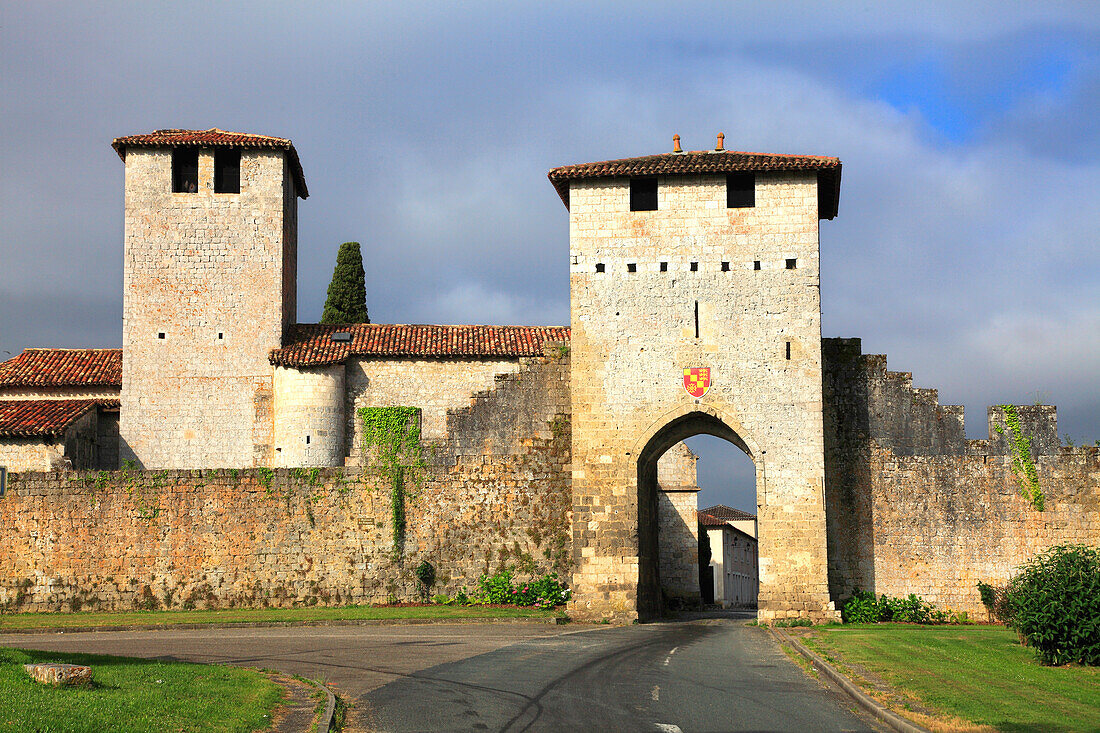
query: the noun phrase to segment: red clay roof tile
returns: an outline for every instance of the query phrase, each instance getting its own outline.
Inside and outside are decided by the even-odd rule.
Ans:
[[[112,146],[124,162],[126,147],[209,147],[224,146],[246,148],[266,148],[286,150],[295,180],[296,194],[303,199],[308,198],[308,191],[298,155],[290,139],[253,134],[223,131],[217,128],[205,130],[168,129],[157,130],[152,133],[120,137],[113,140]]]
[[[568,342],[569,327],[537,327],[515,326],[365,324],[330,325],[326,324],[296,324],[284,347],[271,351],[270,362],[275,365],[299,367],[335,364],[355,356],[373,357],[425,356],[430,357],[516,357],[541,355],[545,346],[552,342]],[[343,342],[332,341],[331,334],[339,332],[350,333],[350,340]]]
[[[732,508],[728,506],[719,504],[699,511],[725,521],[736,521],[755,520],[757,516],[738,509]]]
[[[117,409],[119,402],[115,400],[2,400],[0,404],[0,436],[25,437],[56,435],[62,434],[73,422],[98,406],[110,409]]]
[[[725,526],[729,523],[727,521],[702,512],[697,512],[697,519],[700,526],[709,527],[718,527]]]
[[[831,219],[837,215],[842,163],[837,157],[757,153],[722,150],[671,153],[563,166],[552,169],[547,175],[564,203],[569,208],[569,181],[614,177],[732,173],[746,171],[784,171],[817,172],[819,184],[820,218]]]
[[[0,387],[76,387],[101,386],[121,388],[122,349],[50,349],[32,348],[25,350],[19,355],[0,364]]]

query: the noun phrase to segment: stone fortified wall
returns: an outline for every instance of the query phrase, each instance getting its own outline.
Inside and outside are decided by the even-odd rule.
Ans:
[[[1016,407],[1023,433],[1032,438],[1032,451],[1045,498],[1045,511],[1035,511],[1021,493],[1007,442],[1004,410],[998,406],[989,410],[989,440],[966,440],[961,406],[939,406],[936,390],[913,388],[911,373],[887,372],[885,356],[861,354],[860,339],[824,339],[823,343],[830,589],[835,601],[844,600],[857,588],[898,597],[914,593],[942,608],[962,609],[985,618],[976,582],[1004,583],[1015,567],[1055,543],[1076,542],[1100,545],[1100,450],[1092,448],[1059,447],[1054,406],[1040,405]]]
[[[524,575],[554,571],[567,578],[570,570],[568,473],[570,433],[567,359],[521,359],[520,368],[464,408],[448,413],[446,438],[426,448],[427,471],[407,503],[407,525],[400,557],[396,558],[389,481],[374,468],[61,473],[13,475],[10,490],[0,501],[0,534],[9,540],[0,558],[0,607],[9,610],[120,609],[138,607],[220,607],[238,605],[344,604],[416,599],[418,591],[412,570],[423,559],[437,567],[436,593],[472,586],[481,573],[514,564]]]

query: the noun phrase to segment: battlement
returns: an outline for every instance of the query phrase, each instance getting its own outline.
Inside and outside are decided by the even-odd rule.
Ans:
[[[827,426],[832,421],[837,439],[842,443],[846,441],[864,442],[871,440],[898,455],[929,455],[952,456],[977,455],[1002,456],[1011,454],[1004,405],[988,407],[989,439],[971,440],[966,439],[963,405],[939,405],[937,389],[914,387],[912,372],[888,371],[886,354],[862,354],[860,338],[826,338],[822,340],[824,394]],[[1056,407],[1048,405],[1014,406],[1022,433],[1030,439],[1033,455],[1056,455],[1060,446],[1057,431]]]

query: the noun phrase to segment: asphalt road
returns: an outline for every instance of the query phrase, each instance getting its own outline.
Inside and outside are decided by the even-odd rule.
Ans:
[[[768,633],[728,618],[614,628],[508,624],[310,627],[0,635],[0,644],[27,648],[111,654],[262,667],[327,680],[353,703],[352,730],[403,731],[660,731],[874,731],[867,720],[852,712],[848,700],[808,677],[786,657]]]

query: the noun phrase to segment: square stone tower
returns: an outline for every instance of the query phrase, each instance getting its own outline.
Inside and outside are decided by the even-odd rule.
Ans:
[[[575,558],[573,609],[577,617],[649,618],[661,612],[656,463],[662,454],[682,439],[704,432],[725,438],[745,451],[756,464],[760,545],[760,618],[799,616],[821,619],[835,617],[828,595],[825,527],[818,221],[837,213],[841,164],[837,158],[726,152],[721,136],[715,150],[673,153],[556,168],[548,174],[570,212],[573,541]]]
[[[252,134],[174,129],[115,139],[113,146],[125,164],[124,285],[123,358],[120,428],[120,458],[148,468],[248,467],[270,463],[273,427],[270,350],[281,346],[283,334],[296,319],[297,199],[308,195],[298,156],[290,140]]]

